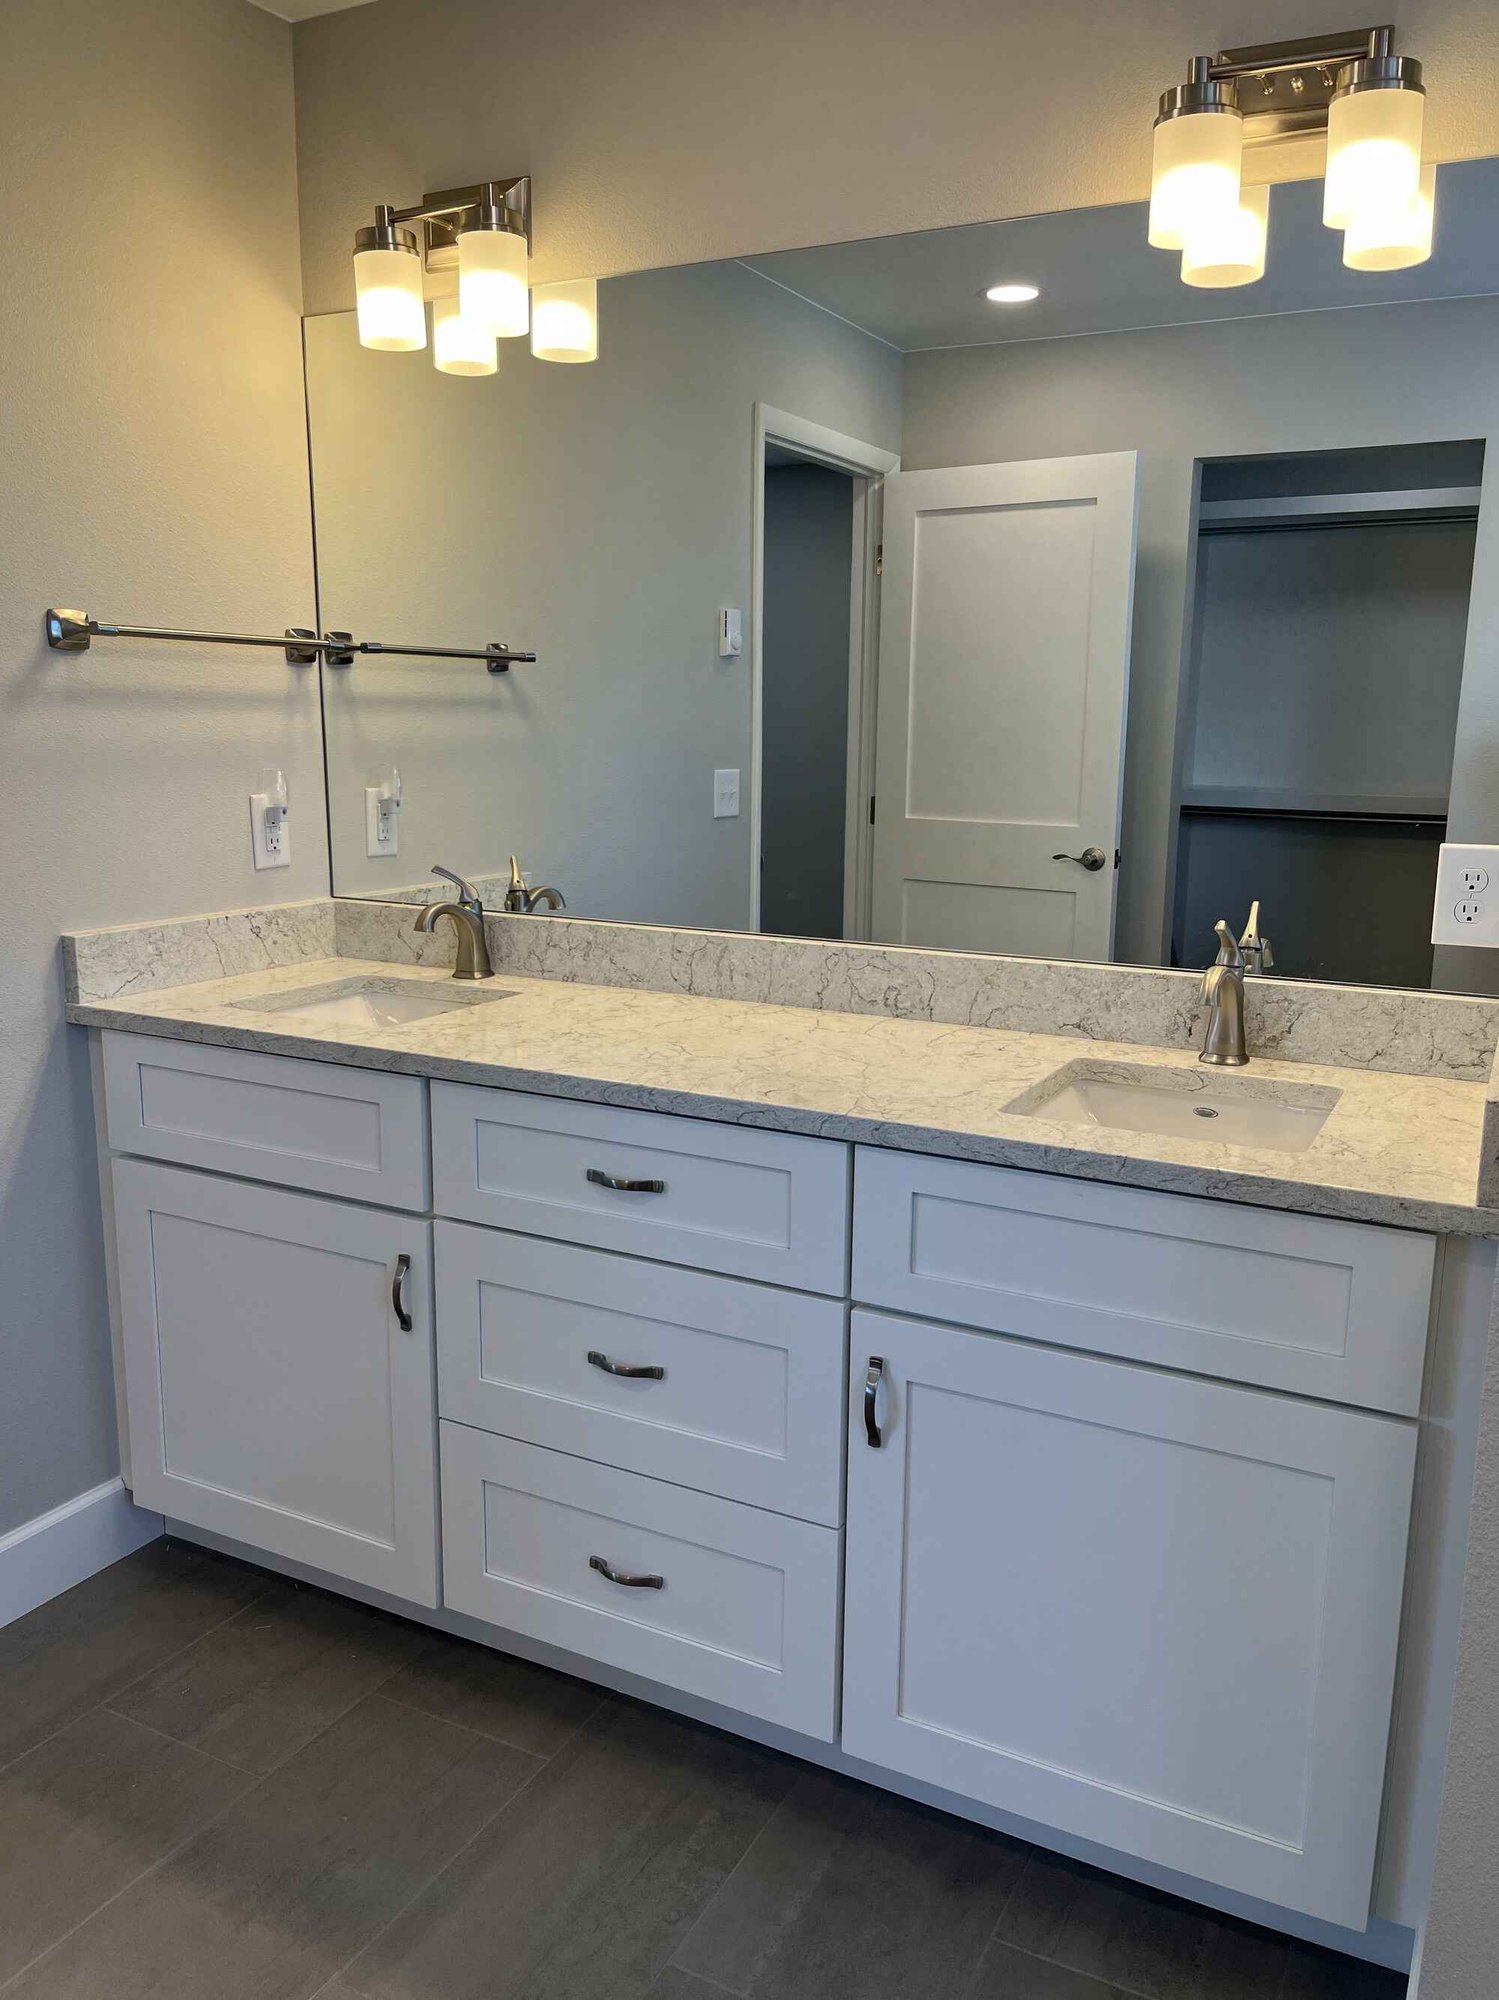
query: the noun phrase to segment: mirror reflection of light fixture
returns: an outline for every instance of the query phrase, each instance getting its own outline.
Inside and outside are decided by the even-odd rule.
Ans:
[[[356,232],[355,275],[360,344],[385,351],[410,351],[427,345],[424,296],[434,299],[434,362],[443,373],[490,374],[496,372],[495,340],[532,334],[532,351],[540,359],[570,362],[593,361],[598,355],[597,284],[590,279],[537,288],[537,311],[546,319],[539,336],[533,324],[530,282],[531,184],[526,175],[425,194],[420,204],[404,209],[377,205],[374,226]]]
[[[531,350],[535,358],[555,362],[578,363],[595,361],[598,351],[597,282],[589,278],[541,285],[534,289],[532,307]]]
[[[419,350],[426,346],[426,323],[423,299],[423,271],[414,230],[394,224],[391,210],[383,205],[376,210],[376,225],[356,232],[354,262],[358,332],[361,344],[377,351],[404,352]]]
[[[494,335],[475,326],[463,311],[459,296],[434,299],[432,306],[433,363],[439,372],[460,376],[494,375],[497,368],[497,343]]]
[[[1152,187],[1147,240],[1155,247],[1182,250],[1193,231],[1201,232],[1237,209],[1240,194],[1243,122],[1234,81],[1212,79],[1206,57],[1191,60],[1188,81],[1162,94],[1153,137]]]
[[[1242,188],[1239,200],[1227,214],[1212,215],[1192,228],[1182,249],[1181,280],[1194,288],[1223,289],[1251,283],[1264,276],[1268,230],[1269,186]]]
[[[1436,170],[1421,162],[1424,95],[1419,62],[1393,54],[1393,29],[1380,27],[1234,49],[1190,59],[1187,82],[1163,94],[1155,127],[1148,241],[1157,247],[1183,251],[1182,281],[1195,286],[1224,287],[1252,282],[1264,274],[1264,205],[1261,188],[1241,195],[1240,153],[1242,145],[1327,132],[1324,221],[1345,231],[1344,264],[1366,272],[1404,268],[1431,255]]]

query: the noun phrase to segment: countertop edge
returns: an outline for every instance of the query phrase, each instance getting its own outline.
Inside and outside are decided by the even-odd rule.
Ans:
[[[120,1002],[69,1001],[65,1013],[70,1024],[231,1048],[252,1047],[257,1052],[442,1081],[476,1084],[790,1133],[1204,1199],[1450,1235],[1499,1238],[1499,1208],[1423,1200],[1322,1183],[1245,1174],[1019,1139],[936,1129],[672,1088],[394,1049],[340,1045],[334,1054],[296,1034],[275,1034],[260,1016],[253,1031],[136,1012]]]

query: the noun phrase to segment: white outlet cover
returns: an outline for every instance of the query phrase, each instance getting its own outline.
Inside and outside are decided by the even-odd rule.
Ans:
[[[1432,943],[1493,948],[1499,947],[1499,845],[1443,843],[1439,852],[1432,932]]]
[[[288,867],[290,863],[290,821],[288,813],[281,813],[278,830],[273,835],[268,829],[267,820],[268,794],[261,792],[249,794],[253,860],[256,871]]]
[[[366,852],[368,858],[382,858],[397,855],[399,840],[399,802],[389,802],[392,809],[381,815],[382,790],[381,786],[366,786],[364,790],[366,834]]]

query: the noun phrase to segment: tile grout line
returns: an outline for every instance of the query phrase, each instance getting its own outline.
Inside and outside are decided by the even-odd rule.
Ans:
[[[119,1695],[123,1694],[153,1673],[177,1660],[201,1641],[220,1629],[266,1594],[274,1580],[268,1576],[265,1589],[186,1643],[120,1687],[112,1690],[108,1696],[101,1697],[11,1758],[0,1764],[0,1779],[4,1779],[22,1759],[52,1742],[69,1728],[97,1710],[106,1708]]]
[[[665,1969],[676,1969],[691,1977],[700,1977],[678,1962],[679,1956],[708,1916],[763,1839],[799,1780],[800,1773],[794,1773],[786,1792],[776,1804],[702,1909],[668,1960]],[[735,2000],[743,2000],[743,1996],[735,1995]],[[733,1989],[722,1989],[732,1994]]]
[[[548,1764],[588,1726],[613,1697],[604,1692],[597,1703],[551,1751],[544,1753],[530,1749],[505,1737],[487,1732],[386,1692],[386,1682],[377,1687],[367,1690],[365,1695],[376,1695],[391,1704],[426,1718],[443,1722],[492,1745],[496,1744],[539,1759],[543,1765]],[[390,1678],[394,1678],[405,1669],[398,1669]]]
[[[474,1830],[473,1834],[367,1937],[353,1954],[334,1969],[323,1983],[308,1999],[315,2000],[343,1978],[344,1974],[394,1926],[468,1851],[485,1834],[542,1778],[559,1755],[585,1733],[591,1723],[611,1702],[607,1694],[597,1708],[546,1758],[537,1758],[537,1768]],[[403,1703],[391,1703],[431,1720],[446,1721]],[[535,1753],[522,1751],[515,1745],[503,1744],[518,1754],[535,1757]],[[494,1746],[498,1739],[482,1737],[481,1732],[466,1730]],[[454,1728],[465,1729],[465,1725],[451,1724]]]

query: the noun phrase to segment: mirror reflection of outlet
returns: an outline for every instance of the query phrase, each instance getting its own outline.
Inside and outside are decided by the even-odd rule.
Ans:
[[[1491,886],[1499,877],[1499,846],[1443,843],[1439,853],[1432,935],[1433,943],[1492,947],[1499,946],[1499,891]]]
[[[369,858],[395,856],[398,852],[399,814],[399,798],[391,796],[388,785],[377,785],[364,787],[366,827],[366,851]]]

